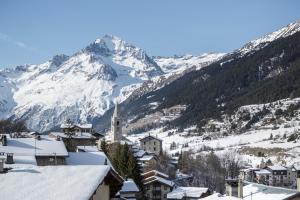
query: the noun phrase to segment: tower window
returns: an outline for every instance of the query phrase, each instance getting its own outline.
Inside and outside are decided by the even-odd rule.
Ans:
[[[119,121],[117,121],[117,125],[119,125]]]

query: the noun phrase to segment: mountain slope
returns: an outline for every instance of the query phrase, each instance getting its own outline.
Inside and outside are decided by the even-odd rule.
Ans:
[[[300,95],[299,90],[300,42],[299,21],[253,42],[251,42],[240,49],[232,53],[225,56],[219,61],[197,71],[189,73],[160,89],[142,96],[138,100],[130,101],[125,101],[122,106],[129,119],[135,117],[140,118],[152,113],[177,105],[187,105],[187,109],[182,116],[174,120],[172,124],[178,126],[198,125],[200,127],[205,124],[209,118],[221,118],[222,114],[232,112],[239,107],[244,105],[270,102],[290,97],[297,97]],[[154,104],[158,105],[154,110],[152,106]]]

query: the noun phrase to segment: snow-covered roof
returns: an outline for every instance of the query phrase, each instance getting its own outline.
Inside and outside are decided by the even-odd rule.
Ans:
[[[270,171],[265,169],[262,169],[258,171],[253,172],[260,175],[265,174],[271,174],[271,172]]]
[[[285,167],[281,166],[277,165],[279,166],[269,166],[267,167],[273,171],[286,170],[287,170]]]
[[[215,193],[211,195],[203,198],[200,199],[202,200],[240,200],[240,198],[230,196],[222,195],[219,193]]]
[[[63,128],[61,129],[66,128],[71,128],[78,127],[84,129],[91,129],[93,127],[92,124],[86,123],[88,124],[76,124],[64,123],[62,124],[61,124],[60,128]]]
[[[137,157],[141,157],[145,155],[146,153],[147,152],[143,150],[139,150],[133,154],[135,155],[133,156]]]
[[[98,152],[99,151],[97,146],[93,145],[94,146],[77,146],[77,150],[83,151],[86,152]]]
[[[104,165],[105,163],[105,159],[107,159],[107,165],[112,166],[109,160],[106,155],[102,152],[69,152],[69,157],[66,158],[66,164],[69,165]]]
[[[152,171],[148,171],[141,174],[143,176],[147,176],[149,174],[153,173],[155,175],[161,176],[166,178],[170,178],[169,177],[167,174],[160,172],[156,170],[150,170]]]
[[[294,165],[294,169],[298,171],[300,171],[300,165]]]
[[[249,183],[243,187],[243,194],[244,200],[248,200],[252,199],[259,200],[266,200],[270,199],[275,200],[281,200],[296,194],[297,192],[298,194],[297,190],[293,190],[280,187],[276,187],[268,186],[261,184],[251,183]],[[251,195],[252,193],[252,197],[251,199]]]
[[[83,139],[95,138],[92,134],[85,132],[81,132],[83,133],[74,133],[72,136],[72,138],[85,138]],[[49,134],[55,137],[60,136],[58,137],[64,138],[68,138],[69,136],[62,132],[52,132]]]
[[[176,187],[173,191],[167,194],[167,198],[170,199],[183,199],[183,197],[194,198],[199,198],[203,195],[201,194],[208,192],[208,188],[196,187]]]
[[[154,139],[157,140],[162,141],[162,140],[156,137],[149,135],[148,136],[144,136],[146,137],[140,139],[140,141],[147,140],[145,139],[150,140]]]
[[[174,186],[174,182],[158,176],[151,176],[151,177],[144,179],[144,183],[142,184],[146,185],[154,182],[159,182],[161,183],[169,186],[172,187]]]
[[[54,139],[47,136],[41,136],[40,140],[33,138],[12,138],[8,137],[7,140],[7,146],[0,146],[0,152],[11,153],[15,155],[24,156],[30,156],[34,155],[41,156],[51,156],[55,155],[58,156],[68,156],[68,153],[64,144],[63,141],[58,141]]]
[[[8,173],[0,174],[0,199],[11,200],[31,200],[36,199],[59,200],[87,200],[92,196],[97,188],[102,182],[111,169],[110,166],[99,165],[87,166],[52,166],[36,167],[17,169],[11,169]]]
[[[139,189],[135,183],[132,179],[129,179],[125,181],[124,180],[122,188],[120,192],[122,193],[123,192],[139,192]]]
[[[253,183],[249,183],[243,187],[243,200],[283,200],[293,196],[297,194],[297,190],[286,189],[286,188],[268,186],[260,184]],[[227,196],[225,195],[221,195],[217,193],[214,194],[207,197],[203,198],[203,200],[238,200],[241,198]]]
[[[145,155],[142,157],[138,158],[138,160],[143,161],[149,161],[154,158],[154,155]]]

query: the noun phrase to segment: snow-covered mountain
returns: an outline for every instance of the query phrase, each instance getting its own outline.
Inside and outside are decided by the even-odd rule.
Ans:
[[[14,69],[8,69],[0,71],[0,118],[12,117],[14,119],[23,119],[31,129],[43,131],[51,128],[57,125],[67,118],[77,121],[85,121],[88,117],[92,117],[103,114],[106,110],[113,106],[115,98],[118,97],[123,89],[131,85],[139,84],[163,73],[161,69],[143,50],[132,45],[114,36],[105,35],[88,46],[71,56],[61,55],[54,56],[51,60],[39,65],[29,65],[19,66]]]
[[[19,66],[14,69],[6,69],[0,71],[0,118],[10,118],[18,120],[25,120],[27,125],[31,129],[41,131],[49,130],[58,125],[68,118],[74,121],[83,122],[101,115],[110,108],[114,106],[115,101],[121,102],[131,95],[133,91],[137,90],[146,82],[157,82],[162,81],[160,77],[173,73],[171,69],[164,71],[152,58],[147,55],[145,51],[126,42],[115,36],[105,35],[71,56],[63,55],[56,55],[50,60],[42,64],[34,65],[25,65]],[[178,69],[174,69],[174,73],[178,73]],[[165,64],[164,69],[169,68]],[[194,59],[191,55],[189,58]]]

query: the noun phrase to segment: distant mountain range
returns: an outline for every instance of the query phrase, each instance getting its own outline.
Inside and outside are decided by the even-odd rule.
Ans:
[[[48,131],[58,126],[67,119],[80,123],[81,122],[92,121],[95,117],[99,118],[108,110],[113,107],[116,101],[120,103],[132,96],[138,97],[155,90],[175,80],[190,70],[196,70],[222,58],[225,54],[204,54],[199,56],[195,56],[153,57],[148,56],[144,50],[128,43],[115,36],[105,35],[71,56],[63,55],[56,55],[50,60],[44,63],[35,65],[26,65],[18,66],[13,69],[5,69],[0,71],[0,118],[9,118],[15,120],[24,120],[30,129],[38,131]]]

